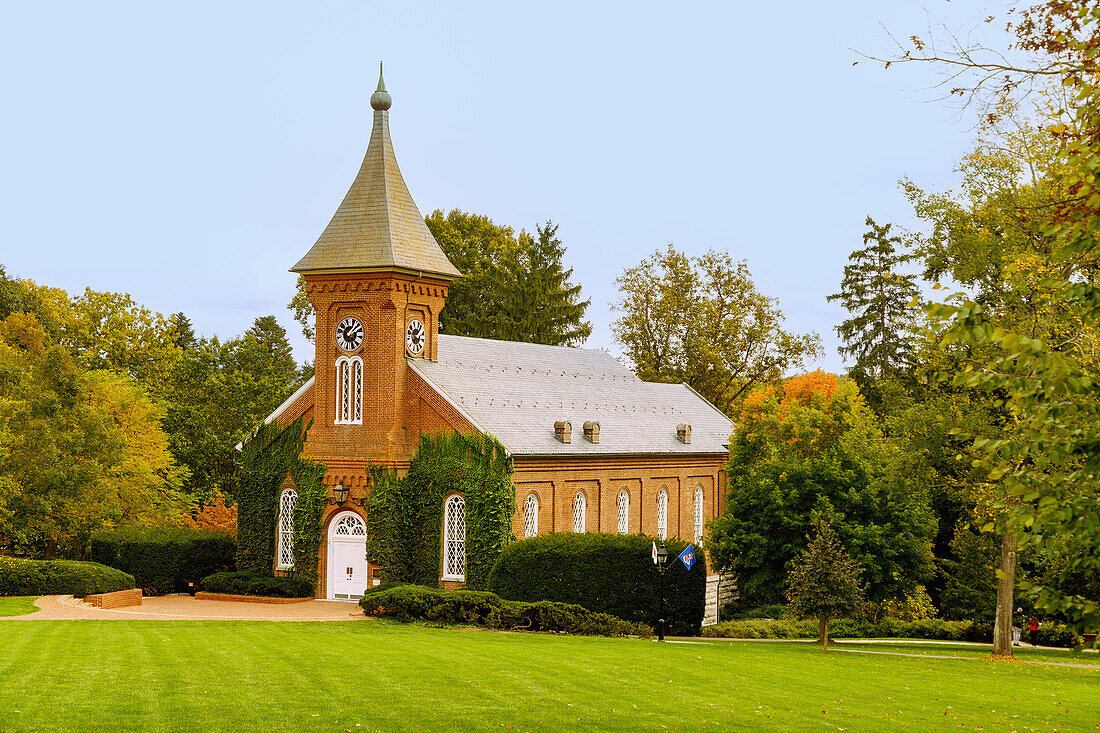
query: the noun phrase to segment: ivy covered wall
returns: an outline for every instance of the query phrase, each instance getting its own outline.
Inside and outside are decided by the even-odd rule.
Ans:
[[[288,475],[297,493],[294,522],[294,546],[295,566],[292,575],[316,586],[318,555],[321,539],[321,517],[327,502],[327,490],[322,482],[325,470],[324,464],[303,457],[302,452],[308,427],[300,418],[283,428],[274,423],[261,425],[244,446],[235,479],[233,493],[238,505],[236,565],[239,570],[271,574],[275,562],[278,498]]]
[[[502,445],[491,436],[447,433],[422,436],[407,474],[399,479],[393,470],[378,466],[371,467],[371,492],[367,503],[368,529],[367,556],[371,562],[380,565],[383,580],[436,586],[439,581],[442,557],[443,509],[445,497],[453,493],[461,494],[465,500],[466,541],[466,587],[474,589],[484,588],[489,572],[505,546],[513,540],[512,523],[515,501],[511,464]]]

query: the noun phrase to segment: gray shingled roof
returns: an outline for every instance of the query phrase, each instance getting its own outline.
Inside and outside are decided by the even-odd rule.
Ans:
[[[411,196],[400,172],[390,138],[387,109],[376,109],[371,137],[362,165],[348,192],[326,228],[312,248],[290,271],[297,272],[324,270],[371,270],[396,268],[453,279],[462,275],[448,259],[432,235]]]
[[[724,454],[733,428],[731,421],[685,384],[661,384],[641,381],[607,352],[445,335],[438,335],[438,362],[410,357],[408,364],[480,430],[498,437],[511,455],[573,455],[656,453],[669,454]],[[564,444],[555,437],[554,422],[567,419],[572,425],[572,443]],[[601,426],[598,445],[583,438],[583,422],[597,420]],[[676,429],[681,422],[692,425],[691,444],[684,444],[677,438]]]

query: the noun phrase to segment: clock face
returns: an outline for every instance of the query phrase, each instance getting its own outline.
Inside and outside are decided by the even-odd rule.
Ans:
[[[413,319],[409,323],[406,332],[406,345],[409,351],[414,354],[419,354],[424,348],[426,341],[426,331],[424,325],[418,320]]]
[[[339,347],[346,351],[353,351],[359,348],[363,341],[364,331],[362,324],[357,318],[349,317],[342,320],[336,328],[336,340]]]

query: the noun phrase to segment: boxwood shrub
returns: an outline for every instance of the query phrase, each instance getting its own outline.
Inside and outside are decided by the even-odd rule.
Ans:
[[[235,569],[234,558],[237,546],[232,535],[219,532],[180,528],[123,527],[92,534],[89,555],[90,559],[132,574],[138,587],[142,587],[146,595],[161,595],[177,590],[186,590],[188,583],[195,583],[212,573]]]
[[[580,605],[590,610],[656,628],[659,612],[659,575],[651,557],[653,538],[640,535],[555,533],[516,542],[506,547],[490,574],[486,588],[505,599],[528,602],[551,601]],[[705,600],[706,569],[702,553],[697,553],[697,561],[690,571],[676,558],[688,543],[672,539],[666,544],[671,557],[664,578],[667,633],[677,635],[699,635]]]
[[[89,594],[104,593],[135,588],[134,576],[98,563],[66,560],[33,560],[0,556],[0,596],[72,595],[76,597],[83,597]]]
[[[299,578],[279,577],[257,573],[239,571],[216,573],[202,579],[199,585],[201,590],[216,593],[239,595],[276,597],[285,598],[301,598],[312,597],[314,589],[310,583]]]
[[[632,623],[606,614],[596,613],[577,605],[546,601],[530,603],[504,600],[492,592],[464,590],[449,591],[412,584],[370,592],[359,601],[366,615],[392,618],[402,621],[424,621],[445,624],[460,624],[507,630],[549,631],[588,635],[623,636],[629,635],[650,636],[653,630],[643,624]]]

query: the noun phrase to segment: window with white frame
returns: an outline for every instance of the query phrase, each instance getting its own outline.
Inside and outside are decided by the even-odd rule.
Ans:
[[[662,487],[659,491],[657,497],[657,528],[659,537],[663,540],[667,538],[667,524],[668,496],[666,488]]]
[[[278,516],[278,528],[277,569],[288,570],[294,568],[294,512],[298,493],[292,489],[287,489],[282,492],[280,496]]]
[[[582,492],[578,492],[575,496],[573,508],[573,529],[574,533],[585,533],[586,513],[586,500],[585,496]]]
[[[617,530],[619,534],[627,534],[629,525],[629,493],[623,488],[619,493],[617,499]]]
[[[447,580],[464,581],[465,567],[465,536],[466,532],[465,513],[465,502],[462,496],[455,495],[448,498],[445,504],[444,527],[444,567],[443,578]]]
[[[532,538],[538,536],[538,517],[539,509],[538,500],[535,494],[530,494],[526,499],[524,505],[524,538]]]
[[[362,424],[363,361],[359,356],[350,357],[342,356],[336,360],[336,397],[335,424]]]
[[[697,486],[694,495],[694,541],[697,545],[701,544],[703,537],[703,490],[701,486]]]

